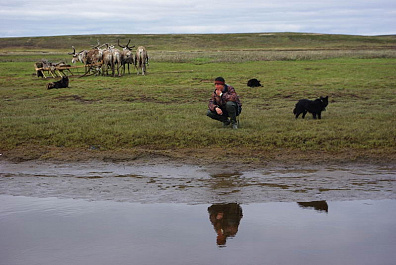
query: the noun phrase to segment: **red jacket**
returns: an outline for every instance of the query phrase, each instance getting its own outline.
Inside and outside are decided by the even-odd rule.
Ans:
[[[235,102],[238,104],[238,108],[240,109],[242,105],[239,99],[239,97],[235,91],[233,87],[226,84],[222,92],[223,93],[221,97],[216,94],[216,90],[215,89],[213,93],[210,100],[209,101],[208,107],[210,111],[215,111],[215,107],[220,107],[221,109],[225,109],[225,106],[226,102],[231,101]]]

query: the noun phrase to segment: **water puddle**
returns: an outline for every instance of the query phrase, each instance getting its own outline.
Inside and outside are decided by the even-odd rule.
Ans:
[[[21,196],[0,195],[0,250],[1,264],[13,265],[22,264],[58,265],[115,264],[163,264],[167,265],[204,264],[247,264],[394,264],[396,257],[396,200],[325,201],[303,202],[278,202],[243,204],[232,203],[218,204],[210,204],[156,203],[152,204],[106,201],[89,201],[77,199],[37,198]]]
[[[13,265],[28,264],[37,265],[136,264],[140,265],[165,264],[270,264],[393,264],[396,259],[396,170],[394,166],[383,167],[372,165],[337,165],[302,167],[277,167],[247,170],[239,168],[222,168],[185,165],[86,163],[55,164],[43,162],[31,162],[15,163],[0,161],[0,264]]]

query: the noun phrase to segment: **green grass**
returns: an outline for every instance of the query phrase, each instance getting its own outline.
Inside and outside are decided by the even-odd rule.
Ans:
[[[385,157],[393,154],[396,143],[396,62],[393,51],[388,49],[390,36],[380,37],[337,36],[294,34],[269,35],[264,42],[257,36],[229,34],[225,43],[215,37],[219,51],[214,53],[215,47],[211,46],[211,51],[205,52],[199,47],[192,51],[186,50],[195,48],[197,38],[193,35],[138,36],[150,43],[161,43],[153,51],[147,76],[126,75],[120,78],[91,76],[82,78],[70,78],[70,88],[46,91],[46,84],[52,80],[38,79],[34,74],[33,63],[43,57],[52,61],[71,59],[67,54],[50,52],[47,57],[33,52],[27,54],[3,54],[0,58],[0,96],[1,100],[0,119],[0,150],[4,151],[17,149],[21,147],[38,148],[42,147],[112,150],[144,148],[150,150],[167,150],[202,149],[227,151],[236,149],[254,154],[266,152],[297,151],[302,154],[307,151],[330,152],[361,152],[369,154],[374,150]],[[207,103],[213,88],[212,80],[218,76],[223,76],[227,82],[235,87],[242,100],[243,107],[240,130],[223,129],[220,123],[206,117]],[[269,46],[294,47],[297,51],[320,46],[325,41],[330,48],[325,51],[333,56],[318,57],[317,53],[294,59],[288,51],[268,51],[273,55],[272,59],[264,59],[264,53],[254,58],[253,51],[243,60],[235,57],[239,43],[250,38],[255,40],[253,48],[261,41]],[[312,98],[329,95],[330,104],[320,120],[313,120],[309,114],[305,120],[295,120],[292,111],[297,100],[303,98]],[[360,48],[363,40],[368,50],[373,49],[371,56],[356,56],[345,51],[342,56],[335,56],[332,47],[350,47],[357,43]],[[183,53],[174,53],[178,58],[171,57],[172,52],[159,50],[170,45],[169,40],[178,42],[174,49],[182,46]],[[251,78],[258,78],[264,87],[248,88],[245,83]],[[49,38],[33,41],[38,48]],[[80,41],[82,37],[72,36],[70,42]],[[380,45],[388,47],[373,52]],[[87,42],[96,38],[82,38]],[[236,50],[225,51],[231,47]]]

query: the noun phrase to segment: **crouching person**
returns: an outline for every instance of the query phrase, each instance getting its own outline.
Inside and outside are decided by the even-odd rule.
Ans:
[[[215,86],[215,89],[209,101],[208,108],[207,116],[218,121],[223,122],[224,128],[231,124],[233,129],[237,129],[238,127],[236,117],[241,113],[242,105],[237,94],[232,86],[226,84],[224,78],[221,77],[217,77],[214,82]]]

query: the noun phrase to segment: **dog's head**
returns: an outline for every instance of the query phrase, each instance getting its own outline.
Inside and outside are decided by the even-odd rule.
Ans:
[[[51,89],[55,88],[55,84],[52,82],[47,84],[47,89]]]
[[[322,103],[322,110],[325,110],[326,106],[327,108],[328,102],[328,96],[324,97],[320,97],[320,99]]]

